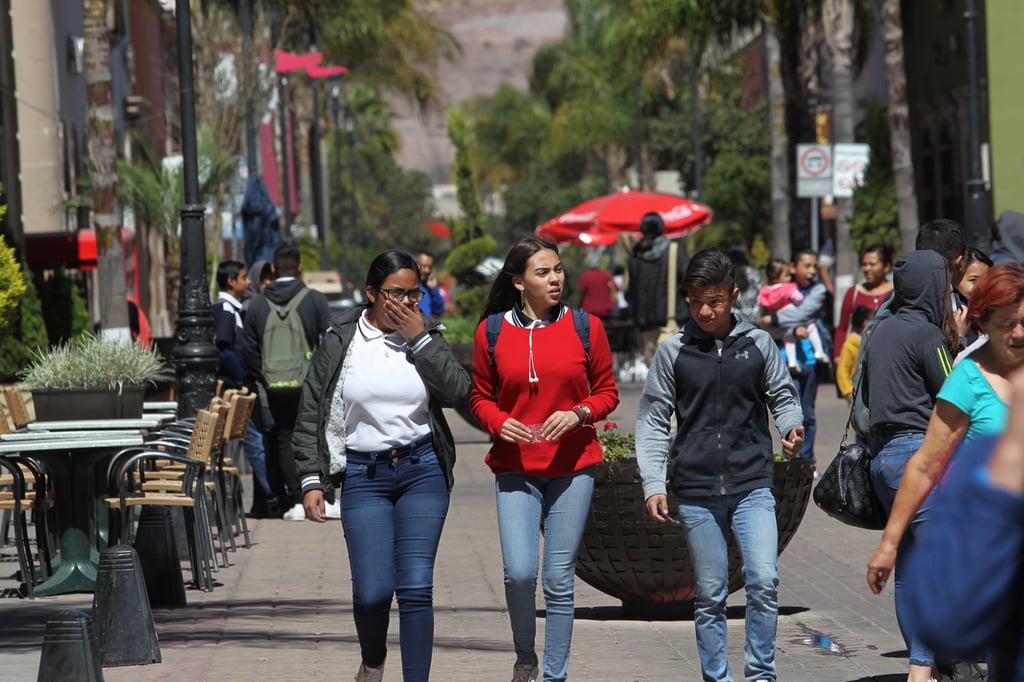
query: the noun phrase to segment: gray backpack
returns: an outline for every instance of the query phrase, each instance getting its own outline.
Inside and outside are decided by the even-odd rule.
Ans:
[[[303,287],[291,300],[284,304],[276,304],[268,299],[269,309],[262,336],[262,369],[268,390],[300,387],[305,377],[312,358],[312,351],[308,343],[300,316],[294,311],[311,290]]]

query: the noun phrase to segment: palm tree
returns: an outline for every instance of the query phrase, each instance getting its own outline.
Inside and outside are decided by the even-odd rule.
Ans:
[[[92,194],[92,221],[97,239],[100,304],[100,318],[105,334],[130,338],[121,237],[121,220],[117,195],[117,179],[110,60],[110,48],[113,37],[108,26],[108,17],[111,9],[107,0],[83,0],[83,27],[88,120],[87,139],[90,178]]]
[[[909,122],[909,111],[907,95],[902,26],[899,0],[881,0],[881,27],[885,48],[885,58],[893,171],[898,205],[901,245],[903,253],[913,250],[918,226],[918,210],[912,161]]]

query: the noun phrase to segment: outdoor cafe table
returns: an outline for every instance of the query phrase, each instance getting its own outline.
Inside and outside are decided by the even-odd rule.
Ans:
[[[30,455],[47,465],[56,494],[56,509],[58,525],[60,558],[59,567],[51,577],[34,589],[35,596],[48,596],[76,592],[94,592],[98,565],[94,562],[91,548],[95,530],[95,491],[94,464],[114,451],[144,443],[141,433],[113,436],[104,431],[98,431],[91,437],[64,438],[59,434],[51,434],[53,438],[0,441],[0,454],[15,453]]]
[[[25,427],[32,431],[48,431],[52,432],[74,430],[123,430],[127,429],[136,430],[146,430],[154,428],[167,421],[174,419],[174,415],[169,413],[158,413],[146,415],[140,418],[102,419],[43,421],[29,422]]]

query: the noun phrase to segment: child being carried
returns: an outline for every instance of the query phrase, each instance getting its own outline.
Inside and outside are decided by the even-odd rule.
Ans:
[[[772,259],[766,268],[766,272],[769,283],[762,286],[758,295],[758,303],[767,313],[775,313],[779,323],[785,327],[784,346],[787,362],[790,370],[796,374],[802,370],[797,362],[795,328],[802,326],[806,329],[808,339],[812,347],[815,360],[820,363],[830,364],[831,360],[825,352],[814,315],[802,314],[798,306],[805,299],[797,284],[792,279],[792,265],[782,259]]]

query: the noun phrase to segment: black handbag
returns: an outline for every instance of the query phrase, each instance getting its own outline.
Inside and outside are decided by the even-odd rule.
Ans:
[[[847,442],[853,411],[852,407],[837,455],[821,475],[813,493],[814,503],[831,517],[847,525],[870,530],[883,530],[887,521],[887,513],[873,489],[870,470],[871,454],[855,442]],[[858,391],[854,390],[854,403]]]

